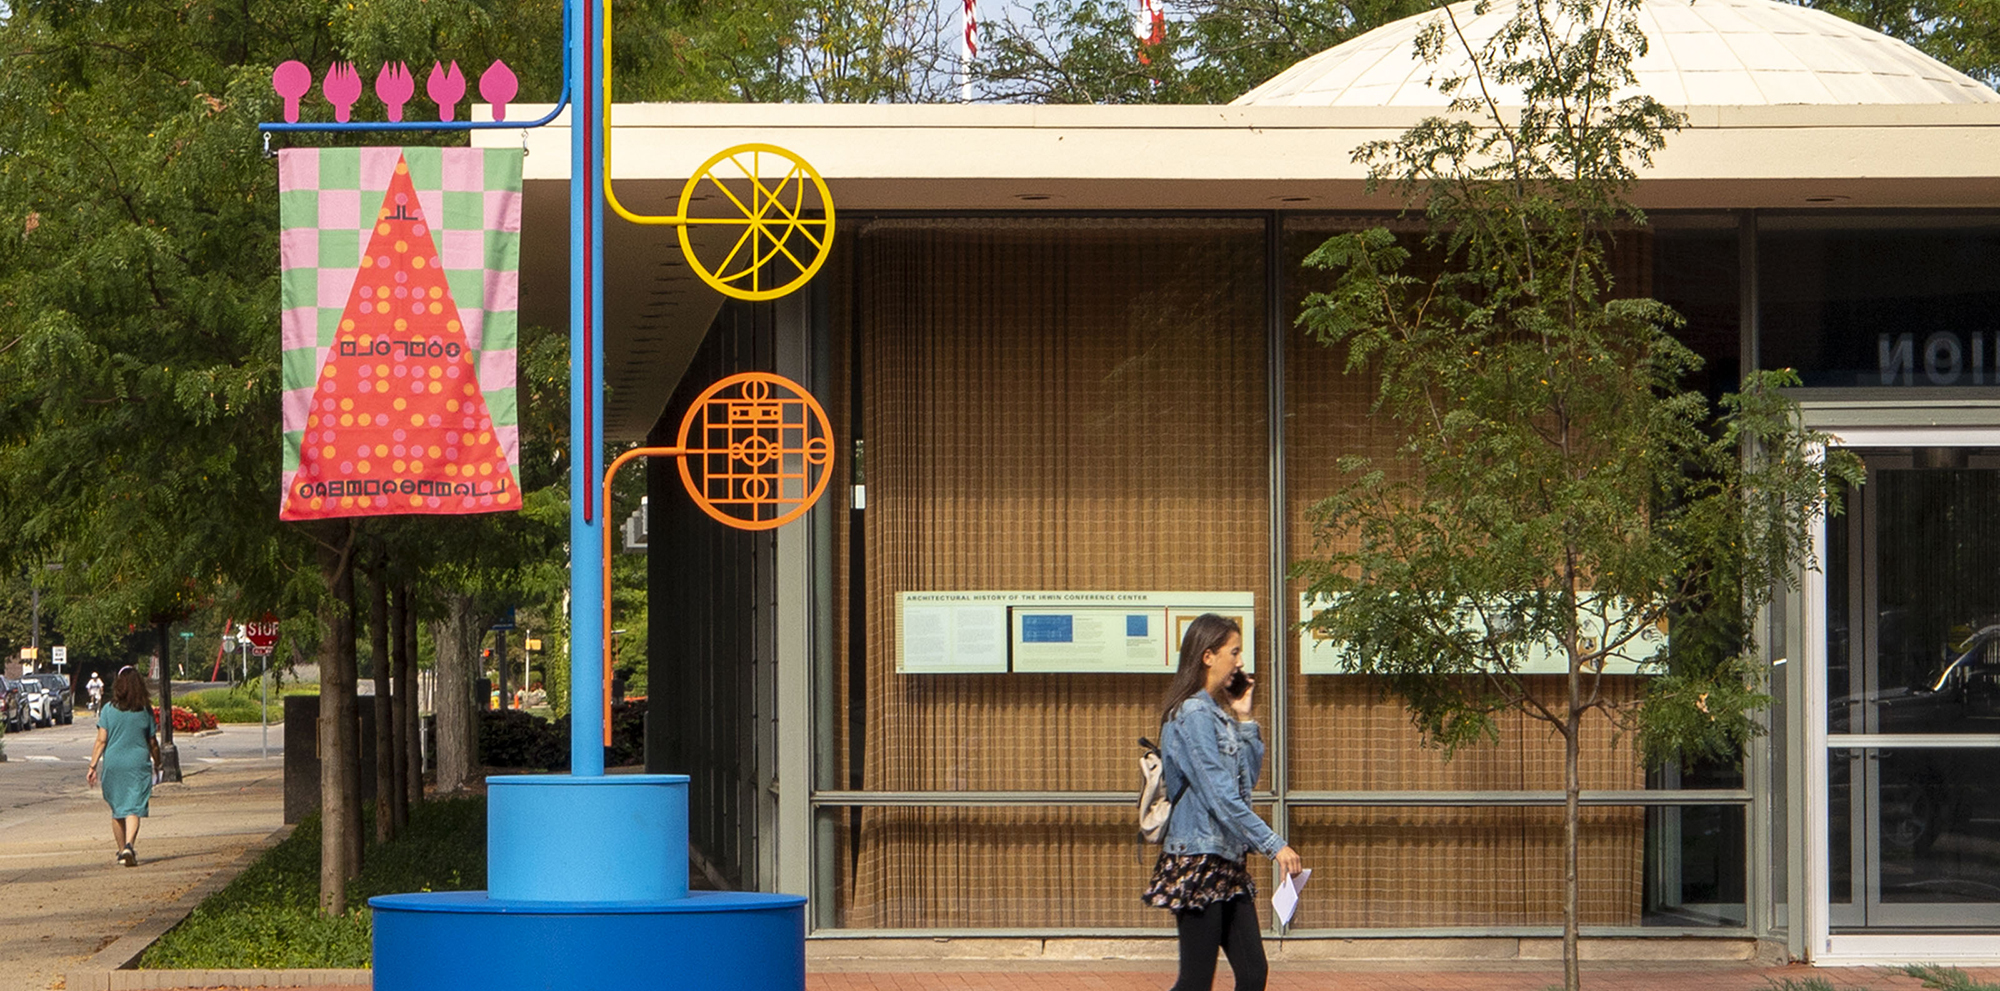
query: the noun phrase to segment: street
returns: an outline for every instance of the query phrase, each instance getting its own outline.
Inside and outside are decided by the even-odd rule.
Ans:
[[[95,714],[79,707],[72,724],[7,733],[4,738],[6,762],[0,764],[0,830],[56,800],[88,791],[94,793],[85,780],[85,769],[95,742]],[[274,770],[280,766],[283,750],[283,724],[275,722],[269,728],[268,757],[264,756],[263,730],[256,724],[225,724],[217,730],[175,734],[175,743],[184,774],[204,765],[257,767],[261,760]],[[195,690],[204,686],[192,685],[185,690]],[[282,711],[274,704],[274,716]]]

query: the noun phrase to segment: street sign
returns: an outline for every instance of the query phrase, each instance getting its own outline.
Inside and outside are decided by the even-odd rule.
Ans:
[[[62,645],[54,645],[50,648],[52,664],[59,667],[66,664],[66,646]]]
[[[509,607],[504,617],[489,627],[489,631],[508,631],[516,628],[514,607]]]
[[[268,656],[272,651],[279,638],[279,624],[275,618],[268,615],[261,619],[244,624],[242,635],[251,645],[253,654],[260,656]]]

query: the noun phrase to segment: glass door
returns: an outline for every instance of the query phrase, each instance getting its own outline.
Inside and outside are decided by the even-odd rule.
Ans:
[[[1829,521],[1826,546],[1827,606],[1828,890],[1833,930],[1990,927],[2000,925],[2000,452],[1965,447],[1861,451],[1868,468],[1867,484],[1848,501],[1847,514]]]

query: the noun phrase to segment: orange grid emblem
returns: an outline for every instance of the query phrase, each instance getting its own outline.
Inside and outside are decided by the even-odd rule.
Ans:
[[[824,410],[812,395],[788,379],[767,373],[751,372],[732,375],[713,384],[693,403],[682,422],[678,437],[680,475],[691,498],[712,518],[738,529],[763,530],[780,526],[804,514],[824,492],[832,473],[832,431]]]

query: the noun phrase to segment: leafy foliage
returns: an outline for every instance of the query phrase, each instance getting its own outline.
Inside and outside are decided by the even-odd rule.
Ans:
[[[557,771],[566,771],[570,764],[570,717],[564,714],[553,721],[518,710],[488,710],[480,711],[479,730],[479,754],[481,763],[489,767]],[[644,755],[644,706],[636,704],[613,704],[611,717],[612,743],[606,748],[605,766],[614,767],[642,763]]]
[[[1057,103],[1227,103],[1302,59],[1373,28],[1429,8],[1417,0],[1306,0],[1294,4],[1257,0],[1198,0],[1176,5],[1158,44],[1144,43],[1134,32],[1132,4],[1110,0],[1041,0],[1030,9],[994,20],[982,31],[985,48],[976,67],[983,95],[996,100]]]

